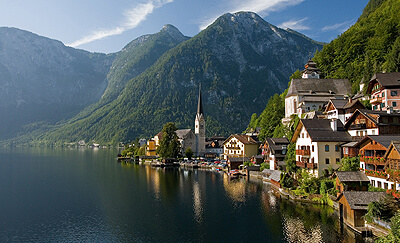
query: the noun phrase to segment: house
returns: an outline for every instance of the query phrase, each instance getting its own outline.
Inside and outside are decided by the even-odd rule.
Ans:
[[[225,140],[223,144],[224,148],[224,159],[242,157],[252,157],[253,155],[257,155],[258,153],[259,142],[257,141],[252,137],[247,135],[239,134],[234,134],[229,137]]]
[[[396,189],[398,192],[400,189],[400,141],[392,141],[389,147],[384,156],[385,164],[385,168],[384,166],[385,171],[388,175],[388,179],[389,183],[393,183],[391,188]]]
[[[400,110],[400,72],[394,72],[392,73],[376,73],[371,79],[368,85],[366,93],[371,95],[370,102],[373,110],[384,111],[391,109],[396,110]]]
[[[335,172],[336,176],[336,188],[338,196],[343,192],[346,191],[368,191],[368,186],[370,182],[369,179],[363,171],[339,171]]]
[[[239,169],[240,165],[244,164],[243,163],[251,160],[251,158],[247,157],[231,157],[233,158],[228,158],[227,161],[228,168],[231,170],[234,170]]]
[[[358,100],[348,99],[350,100],[344,99],[332,99],[334,100],[330,100],[326,106],[325,110],[326,116],[327,114],[327,119],[340,119],[344,125],[348,118],[353,114],[355,110],[360,109],[365,109],[365,106]]]
[[[210,158],[219,158],[223,153],[223,142],[227,139],[224,137],[216,137],[216,136],[214,137],[206,138],[206,150],[205,157]]]
[[[377,111],[362,109],[357,109],[350,117],[345,124],[345,128],[349,133],[353,137],[363,137],[369,135],[399,134],[400,134],[400,114],[391,112],[391,110],[383,111]]]
[[[353,141],[341,145],[342,149],[342,153],[344,158],[347,157],[357,157],[359,153],[359,149],[357,145],[358,142],[357,141]]]
[[[338,196],[339,207],[339,212],[340,220],[342,220],[348,225],[353,228],[361,227],[365,227],[365,219],[364,217],[366,213],[368,208],[368,204],[375,201],[379,201],[386,196],[386,192],[357,191],[345,191]]]
[[[181,146],[181,154],[184,155],[186,150],[186,149],[191,148],[193,152],[193,150],[196,145],[196,136],[191,129],[180,129],[176,131],[176,133],[178,137],[178,141],[180,142]]]
[[[294,113],[300,117],[304,114],[311,111],[321,110],[331,99],[343,99],[351,93],[351,87],[350,82],[346,79],[319,79],[319,71],[310,59],[302,73],[302,79],[292,79],[285,100],[285,116],[282,120],[282,124],[287,124],[291,119],[291,117]]]
[[[332,167],[333,169],[337,169],[342,156],[340,146],[345,143],[352,141],[351,136],[344,129],[343,125],[340,120],[314,119],[301,119],[296,128],[293,136],[291,142],[296,144],[296,165],[307,170],[308,172],[317,177],[321,176],[328,172],[328,168]]]
[[[270,183],[278,188],[281,188],[280,179],[280,177],[282,172],[278,170],[274,170],[269,177],[270,181]]]
[[[365,137],[356,144],[359,148],[360,166],[361,169],[379,171],[383,171],[385,165],[384,158],[383,158],[392,141],[400,140],[400,135],[378,135],[380,136],[375,135],[371,135]]]
[[[284,159],[286,155],[288,144],[289,146],[289,140],[286,138],[267,138],[263,144],[261,146],[261,153],[263,156],[265,161],[269,163],[270,164],[270,168],[271,170],[275,170],[282,169],[285,165]]]
[[[157,155],[156,151],[158,147],[155,140],[154,139],[150,139],[147,141],[146,152],[146,156],[155,156]]]

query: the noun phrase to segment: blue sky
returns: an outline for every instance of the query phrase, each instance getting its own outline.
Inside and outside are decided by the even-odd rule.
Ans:
[[[291,28],[317,41],[329,42],[342,33],[357,21],[368,1],[364,0],[337,0],[333,1],[321,0],[70,0],[66,1],[42,0],[29,1],[25,0],[16,0],[10,1],[0,0],[0,26],[15,27],[60,41],[69,46],[94,52],[110,53],[119,51],[128,43],[141,35],[156,33],[166,24],[171,24],[175,26],[185,35],[194,36],[221,15],[228,12],[249,11],[255,12],[268,22],[282,28]]]

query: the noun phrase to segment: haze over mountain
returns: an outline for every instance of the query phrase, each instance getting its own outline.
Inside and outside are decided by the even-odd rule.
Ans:
[[[64,125],[40,137],[39,140],[51,143],[55,141],[72,142],[82,140],[103,143],[114,143],[131,140],[139,136],[149,137],[160,131],[164,123],[171,121],[181,128],[192,128],[196,110],[198,90],[201,86],[208,135],[220,134],[225,135],[235,132],[240,132],[245,129],[252,113],[262,111],[269,97],[275,93],[280,92],[287,87],[288,77],[297,69],[301,69],[309,57],[309,53],[322,48],[322,45],[294,31],[281,29],[266,22],[255,13],[241,12],[233,14],[226,14],[217,19],[214,23],[194,37],[187,40],[175,27],[168,26],[158,34],[142,37],[127,45],[117,56],[108,75],[109,85],[100,102],[90,107]],[[157,46],[145,42],[153,38],[152,43],[171,43],[158,50]],[[142,52],[143,58],[132,59]],[[153,58],[147,58],[150,52]],[[163,53],[168,47],[172,49]],[[170,35],[162,35],[163,31]],[[143,41],[144,45],[136,45]]]
[[[77,113],[88,105],[99,100],[107,85],[106,75],[115,56],[88,52],[64,46],[61,42],[47,38],[25,31],[13,28],[1,27],[0,33],[0,139],[9,138],[22,131],[22,126],[34,122],[53,123],[68,118]]]

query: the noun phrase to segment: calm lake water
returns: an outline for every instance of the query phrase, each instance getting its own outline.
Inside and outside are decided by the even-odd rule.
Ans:
[[[223,173],[209,171],[176,169],[159,169],[143,166],[118,163],[115,158],[118,151],[106,149],[60,149],[15,148],[11,149],[0,149],[0,242],[363,242],[345,228],[341,234],[339,222],[332,208],[307,204],[303,205],[279,198],[273,194],[268,184],[248,182],[244,180],[229,181]]]

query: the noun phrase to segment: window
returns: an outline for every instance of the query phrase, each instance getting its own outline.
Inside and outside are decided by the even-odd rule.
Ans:
[[[314,145],[312,145],[312,152],[314,152]]]
[[[397,91],[391,91],[391,96],[397,96]]]
[[[338,152],[339,152],[339,146],[337,145],[335,145],[335,151]]]
[[[326,158],[325,161],[326,164],[329,164],[329,158]]]
[[[340,163],[340,158],[336,158],[336,164]]]
[[[395,107],[397,107],[397,102],[392,102],[392,106]]]
[[[375,135],[375,130],[372,130],[372,135]]]
[[[383,91],[382,96],[383,97],[385,97],[385,93]]]
[[[302,133],[302,138],[304,138],[304,133]]]
[[[329,152],[329,145],[325,145],[325,151],[328,152]]]

